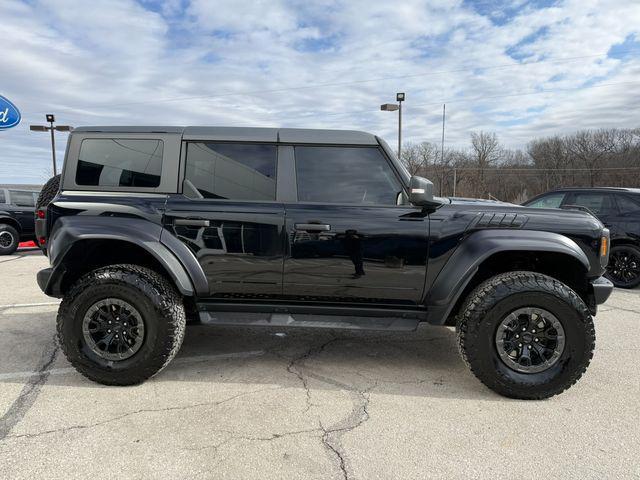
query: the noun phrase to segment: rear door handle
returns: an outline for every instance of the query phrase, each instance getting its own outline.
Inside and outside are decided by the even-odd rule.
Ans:
[[[201,219],[175,219],[173,224],[180,226],[206,227],[210,227],[210,222],[209,220]]]
[[[331,227],[329,224],[304,223],[295,223],[295,230],[306,231],[330,231]]]

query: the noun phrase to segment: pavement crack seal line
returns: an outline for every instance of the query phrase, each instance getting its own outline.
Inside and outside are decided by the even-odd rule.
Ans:
[[[48,379],[51,365],[54,363],[59,349],[56,336],[54,335],[52,345],[43,352],[40,368],[31,376],[23,387],[17,399],[11,405],[7,411],[0,419],[0,441],[4,440],[12,430],[24,417],[36,400],[42,388]]]

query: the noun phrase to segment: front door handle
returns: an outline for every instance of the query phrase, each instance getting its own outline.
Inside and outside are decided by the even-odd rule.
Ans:
[[[301,231],[319,232],[320,231],[331,231],[331,226],[327,224],[305,223],[295,223],[295,229]]]
[[[175,219],[174,224],[178,226],[183,226],[204,227],[210,227],[210,221],[203,219],[186,219]]]

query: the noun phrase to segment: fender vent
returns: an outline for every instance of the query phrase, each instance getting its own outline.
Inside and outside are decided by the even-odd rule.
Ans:
[[[521,228],[526,222],[527,218],[525,215],[512,213],[480,213],[477,218],[478,218],[474,225],[471,226],[474,228]]]

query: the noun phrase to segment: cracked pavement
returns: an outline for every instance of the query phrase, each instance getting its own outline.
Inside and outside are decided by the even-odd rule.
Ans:
[[[39,293],[34,274],[47,263],[36,251],[0,259],[0,478],[34,478],[71,479],[95,476],[118,478],[307,478],[330,479],[493,478],[515,469],[546,477],[579,478],[639,478],[640,410],[640,372],[635,364],[640,352],[635,340],[640,319],[640,291],[616,291],[595,320],[598,338],[594,360],[583,379],[566,393],[543,402],[505,400],[487,389],[469,373],[458,355],[453,329],[424,326],[414,333],[401,333],[259,329],[197,325],[188,328],[181,354],[160,375],[136,387],[107,387],[92,383],[71,369],[55,344],[56,301]]]

